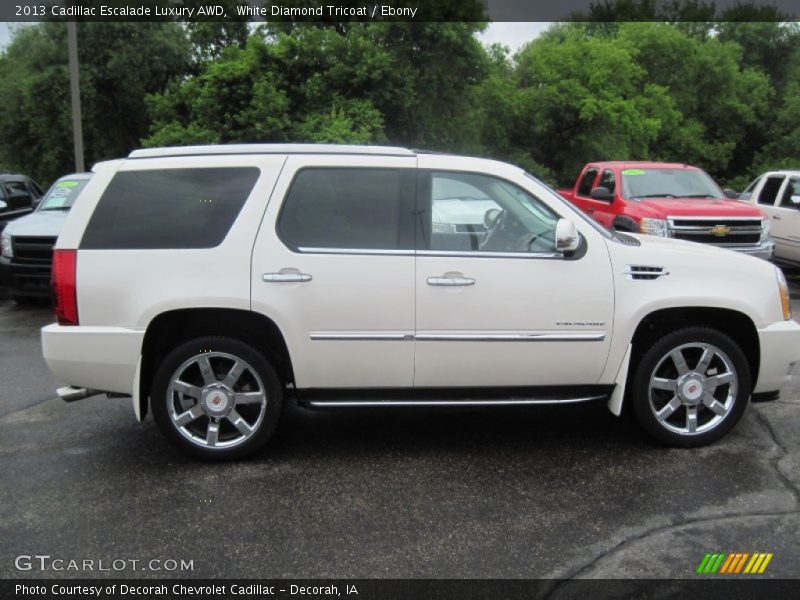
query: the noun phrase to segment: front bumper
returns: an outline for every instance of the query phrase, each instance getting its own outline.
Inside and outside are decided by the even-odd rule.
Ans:
[[[0,282],[9,289],[10,294],[16,296],[49,298],[51,294],[50,282],[52,265],[48,263],[40,263],[32,264],[18,261],[0,255]]]
[[[75,326],[62,326],[54,324],[42,328],[41,335],[43,355],[49,368],[58,379],[73,387],[132,395],[136,370],[142,346],[144,331],[115,327]]]
[[[769,240],[757,246],[755,246],[736,248],[729,248],[732,250],[766,260],[770,260],[774,254],[775,244],[772,240]]]
[[[778,390],[789,381],[792,369],[796,363],[800,362],[800,325],[794,319],[773,324],[758,330],[760,346],[760,362],[758,379],[752,393],[770,392]]]

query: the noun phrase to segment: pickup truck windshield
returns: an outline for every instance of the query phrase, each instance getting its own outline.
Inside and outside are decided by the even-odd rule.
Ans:
[[[623,193],[627,199],[641,200],[651,198],[670,198],[725,199],[718,186],[705,172],[685,169],[653,168],[631,168],[622,170]]]
[[[39,210],[43,211],[54,210],[69,210],[74,203],[80,192],[88,182],[88,179],[65,179],[57,182],[53,185],[41,203]]]

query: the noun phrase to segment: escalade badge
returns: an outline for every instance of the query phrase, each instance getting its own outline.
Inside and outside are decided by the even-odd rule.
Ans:
[[[732,229],[728,226],[720,224],[715,226],[711,228],[710,233],[715,236],[722,237],[727,235]]]

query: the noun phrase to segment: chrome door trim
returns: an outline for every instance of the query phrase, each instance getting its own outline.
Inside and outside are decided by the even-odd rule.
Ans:
[[[501,334],[471,334],[449,333],[445,334],[435,333],[422,333],[415,336],[416,341],[464,341],[487,342],[550,342],[583,341],[603,341],[606,336],[606,332],[588,331],[586,332],[536,332]]]
[[[426,333],[416,334],[409,332],[310,332],[309,336],[311,340],[318,341],[439,341],[512,342],[562,342],[585,341],[592,342],[605,340],[607,333],[596,331],[577,332],[537,332],[506,334],[452,334]]]
[[[416,252],[416,256],[431,257],[462,257],[485,258],[501,258],[534,259],[541,258],[548,259],[560,259],[565,258],[563,254],[559,252],[529,253],[499,252],[463,251],[441,251],[421,250]]]
[[[302,253],[321,254],[359,255],[377,255],[400,256],[414,256],[415,250],[408,250],[398,249],[394,250],[376,249],[362,249],[314,247],[298,247],[297,250]]]
[[[557,252],[531,253],[497,252],[463,251],[439,251],[398,249],[394,250],[376,249],[339,248],[317,247],[297,247],[297,252],[309,254],[356,255],[410,256],[436,257],[496,258],[533,259],[564,259],[563,253]]]
[[[382,333],[358,332],[310,332],[310,339],[316,341],[414,341],[414,334],[410,332]]]

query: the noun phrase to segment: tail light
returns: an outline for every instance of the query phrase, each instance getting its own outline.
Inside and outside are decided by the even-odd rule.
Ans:
[[[77,303],[76,276],[77,250],[54,250],[51,283],[56,317],[59,325],[79,325]]]

